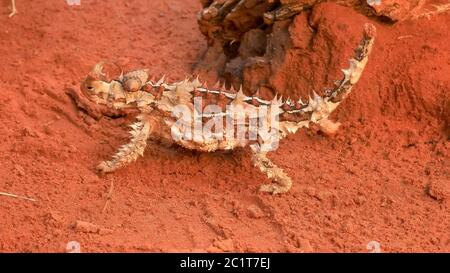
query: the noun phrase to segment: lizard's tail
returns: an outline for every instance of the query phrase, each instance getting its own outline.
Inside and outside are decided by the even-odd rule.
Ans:
[[[342,70],[344,74],[344,78],[342,80],[336,81],[336,87],[330,90],[326,90],[325,98],[334,103],[338,103],[345,99],[350,92],[352,88],[358,81],[365,67],[372,49],[372,48],[376,34],[376,29],[374,25],[370,24],[365,24],[363,38],[358,46],[355,50],[355,55],[350,61],[350,68]]]
[[[335,133],[340,124],[331,121],[327,118],[336,108],[349,94],[352,88],[358,81],[365,67],[372,49],[376,33],[376,28],[371,24],[365,24],[363,37],[358,47],[356,48],[354,57],[349,60],[350,64],[349,68],[343,70],[344,76],[341,80],[335,81],[335,87],[331,89],[327,89],[324,96],[322,97],[314,93],[307,103],[296,109],[293,107],[286,112],[286,114],[293,114],[292,119],[297,124],[292,128],[297,128],[310,125],[308,124],[311,122],[318,124],[323,132],[330,134]]]

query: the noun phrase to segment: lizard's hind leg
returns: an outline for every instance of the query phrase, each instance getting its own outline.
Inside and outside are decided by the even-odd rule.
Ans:
[[[130,163],[135,161],[138,157],[143,155],[145,148],[147,144],[147,140],[150,135],[151,131],[151,123],[143,116],[138,116],[138,120],[133,124],[131,126],[132,130],[130,131],[131,139],[129,143],[122,146],[113,157],[111,161],[105,161],[101,163],[97,166],[97,170],[102,173],[112,172]]]
[[[253,153],[253,162],[254,166],[258,168],[270,178],[268,179],[272,179],[275,183],[268,184],[264,184],[260,187],[259,191],[275,194],[284,193],[290,190],[292,185],[292,181],[290,177],[279,167],[270,161],[265,152],[255,151]]]

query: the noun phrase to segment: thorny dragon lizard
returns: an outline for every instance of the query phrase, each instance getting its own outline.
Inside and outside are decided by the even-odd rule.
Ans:
[[[172,127],[177,124],[177,119],[172,112],[177,105],[184,105],[195,111],[194,98],[204,98],[203,107],[213,103],[219,105],[223,109],[225,105],[239,105],[246,109],[258,109],[263,106],[270,107],[278,113],[277,138],[269,141],[277,141],[291,133],[295,133],[300,127],[308,127],[310,123],[315,123],[325,132],[334,133],[340,124],[327,119],[333,110],[348,96],[352,88],[358,81],[368,60],[374,40],[376,31],[375,26],[366,23],[362,40],[357,48],[348,68],[342,70],[344,75],[342,79],[335,82],[335,87],[325,90],[323,98],[314,92],[307,102],[286,100],[276,97],[271,101],[252,96],[244,95],[241,88],[238,92],[233,92],[224,88],[209,89],[197,79],[170,83],[165,82],[164,77],[160,81],[149,80],[148,69],[138,70],[122,74],[116,79],[110,80],[104,72],[102,63],[96,65],[81,84],[81,91],[90,101],[116,109],[137,109],[139,114],[135,123],[131,125],[131,141],[120,148],[111,160],[102,162],[97,166],[97,170],[102,173],[109,173],[127,165],[143,155],[148,139],[151,135],[159,139],[178,144],[185,148],[205,152],[212,152],[218,150],[231,150],[237,147],[250,146],[253,152],[252,160],[254,165],[274,181],[260,186],[260,191],[275,194],[288,192],[292,185],[292,180],[284,171],[269,160],[266,150],[258,149],[263,144],[260,135],[254,140],[242,141],[231,138],[206,140],[201,138],[193,139],[173,138]],[[204,123],[224,113],[213,114],[200,116],[200,120]],[[250,117],[243,123],[248,126]],[[270,122],[265,125],[271,126]]]

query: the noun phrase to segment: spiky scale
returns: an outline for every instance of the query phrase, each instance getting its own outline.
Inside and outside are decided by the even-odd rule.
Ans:
[[[243,104],[246,97],[243,92],[242,88],[240,88],[238,92],[236,94],[234,101],[231,103],[236,104]]]
[[[165,80],[165,76],[166,78],[165,73],[156,84],[156,85],[160,85],[164,84]]]
[[[201,87],[202,85],[199,79],[199,78],[198,74],[195,79],[192,81],[192,85],[196,88]]]

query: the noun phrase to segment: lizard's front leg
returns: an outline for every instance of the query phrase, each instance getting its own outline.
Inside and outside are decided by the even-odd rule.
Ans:
[[[130,131],[131,137],[131,141],[127,144],[123,145],[117,152],[110,161],[105,161],[101,163],[97,166],[97,170],[102,173],[112,172],[130,163],[135,161],[138,157],[143,155],[145,148],[147,144],[147,140],[150,135],[151,131],[151,124],[149,120],[145,118],[145,116],[141,115],[136,118],[138,119],[135,123],[131,125],[132,130]]]
[[[292,181],[290,177],[279,167],[272,163],[269,158],[267,158],[266,152],[257,151],[253,151],[253,162],[254,166],[258,168],[267,175],[269,179],[271,179],[276,183],[266,184],[262,185],[259,190],[263,192],[268,192],[274,194],[284,193],[288,191],[292,185]]]

